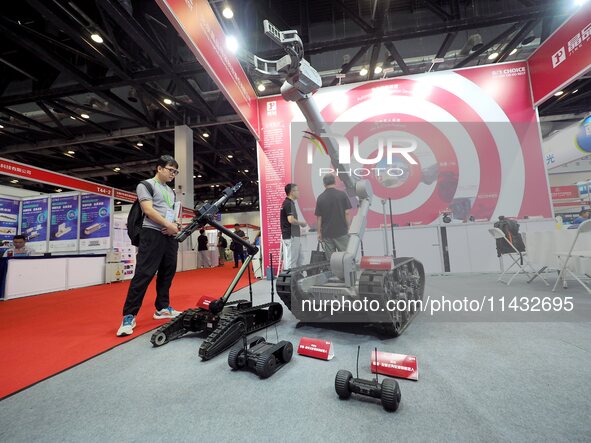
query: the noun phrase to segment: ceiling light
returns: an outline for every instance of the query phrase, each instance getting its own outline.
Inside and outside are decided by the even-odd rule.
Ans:
[[[209,186],[212,188],[214,188],[214,185]]]
[[[202,178],[202,175],[200,174],[197,175],[198,178]]]
[[[72,155],[76,154],[75,153],[75,151],[71,150],[70,150],[66,152],[69,154]]]
[[[250,171],[247,169],[245,169],[244,172],[247,173]]]
[[[228,155],[227,158],[232,159],[233,157],[233,155]]]
[[[136,143],[136,146],[141,147],[143,146],[143,142],[140,141]]]
[[[572,91],[572,94],[574,94],[578,92],[578,89],[576,89]]]
[[[15,184],[19,182],[18,180],[14,179],[15,180],[12,180],[9,182]]]
[[[194,175],[193,178],[194,179],[197,177]]]
[[[173,103],[171,99],[167,98],[166,97],[163,101],[165,104],[170,105]]]
[[[208,132],[204,132],[203,135],[203,137],[208,138],[210,137],[208,136],[210,136]]]
[[[362,76],[366,76],[368,73],[368,71],[365,67],[361,69],[359,73],[361,77]]]
[[[381,66],[376,66],[374,70],[374,74],[380,74],[382,71],[383,70]]]
[[[3,129],[5,127],[2,125],[0,125],[0,129]]]
[[[556,97],[560,96],[564,94],[564,91],[559,91],[555,93],[554,96]]]
[[[510,55],[514,55],[517,51],[517,48],[514,48],[510,53]]]
[[[94,33],[92,34],[91,35],[91,39],[95,42],[100,44],[103,43],[104,40],[103,39],[98,33]]]
[[[75,120],[77,119],[73,116],[71,116],[69,117],[73,120]]]
[[[220,185],[218,184],[214,185],[217,187],[220,187]]]
[[[59,193],[63,191],[61,188],[57,188],[56,190],[55,188],[55,192]]]
[[[81,117],[85,119],[89,119],[91,117],[88,114],[84,113],[80,114]]]
[[[260,83],[257,87],[258,91],[262,92],[266,91],[264,90],[266,89],[264,84],[262,83]]]
[[[222,14],[226,19],[232,19],[234,15],[233,11],[232,10],[229,6],[227,6],[223,9]]]
[[[119,172],[121,169],[118,167],[116,167],[112,170],[115,172]]]
[[[492,53],[488,56],[488,60],[495,60],[499,55],[499,53],[498,52],[494,52]]]
[[[239,46],[238,40],[233,36],[227,36],[226,39],[226,46],[229,51],[235,54],[238,50]]]
[[[122,203],[119,201],[118,201],[115,203],[119,205]]]

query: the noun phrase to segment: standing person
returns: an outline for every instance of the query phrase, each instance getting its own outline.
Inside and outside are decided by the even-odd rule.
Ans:
[[[236,242],[232,241],[230,248],[233,252],[235,265],[234,268],[238,268],[239,258],[244,264],[245,258],[245,253],[244,249],[242,245]],[[243,239],[247,236],[245,234],[240,228],[240,226],[237,222],[234,226],[234,233],[239,237]]]
[[[300,238],[300,227],[307,227],[307,223],[298,221],[295,203],[299,195],[299,191],[297,185],[293,183],[290,183],[285,186],[286,197],[282,205],[280,212],[280,223],[282,236],[283,256],[283,270],[290,269],[304,265],[304,260]]]
[[[226,259],[226,255],[227,241],[223,235],[222,232],[218,232],[218,241],[217,245],[219,253],[219,255],[218,266],[223,267],[225,263]]]
[[[200,261],[201,267],[211,267],[210,259],[209,255],[208,246],[208,238],[205,234],[205,230],[200,228],[198,239],[198,253]]]
[[[34,251],[26,246],[26,239],[24,235],[15,235],[13,238],[13,247],[9,249],[4,252],[4,257],[22,257],[34,255]]]
[[[117,336],[131,335],[136,324],[135,318],[138,313],[147,289],[155,274],[157,273],[156,288],[157,294],[155,304],[156,311],[153,315],[153,319],[172,319],[181,313],[170,307],[169,298],[169,290],[176,271],[178,244],[174,236],[180,231],[180,225],[177,221],[178,215],[175,210],[175,192],[166,184],[173,181],[178,172],[178,163],[171,155],[162,155],[157,162],[157,169],[154,178],[148,181],[152,188],[152,194],[143,182],[138,185],[136,191],[144,216],[140,238],[140,242],[136,259],[136,270],[128,291],[123,310],[123,320],[117,332]]]
[[[346,251],[349,238],[348,232],[351,221],[350,216],[351,203],[346,193],[340,190],[336,189],[336,180],[334,174],[323,175],[323,182],[326,190],[318,196],[315,212],[316,217],[317,215],[318,241],[322,244],[328,260],[335,251]]]

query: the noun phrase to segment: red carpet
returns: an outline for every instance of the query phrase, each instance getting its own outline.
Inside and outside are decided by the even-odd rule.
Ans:
[[[64,291],[0,302],[0,399],[71,367],[155,328],[165,323],[153,319],[155,294],[155,278],[148,290],[136,321],[137,325],[132,336],[121,338],[115,336],[122,318],[121,311],[130,281]],[[202,295],[220,297],[237,271],[228,263],[225,267],[183,272],[176,275],[171,288],[171,305],[179,311],[194,307]],[[237,290],[248,285],[247,273],[238,284]]]

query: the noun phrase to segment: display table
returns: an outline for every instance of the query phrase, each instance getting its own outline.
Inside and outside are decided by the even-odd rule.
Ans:
[[[21,297],[101,284],[105,283],[105,254],[100,255],[72,255],[48,257],[23,257],[1,258],[3,279],[0,283],[1,292],[0,297],[6,300]]]

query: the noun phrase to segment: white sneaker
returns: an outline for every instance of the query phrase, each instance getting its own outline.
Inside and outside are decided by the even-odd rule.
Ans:
[[[123,319],[122,323],[118,330],[116,335],[119,336],[125,336],[130,335],[133,333],[133,329],[136,325],[135,317],[132,315],[126,315]]]
[[[176,317],[182,313],[180,312],[175,310],[171,307],[170,306],[168,307],[163,309],[155,312],[153,316],[153,318],[157,320],[166,319],[171,319]]]

